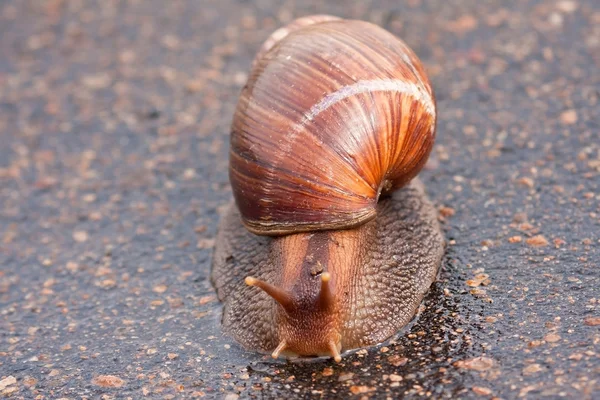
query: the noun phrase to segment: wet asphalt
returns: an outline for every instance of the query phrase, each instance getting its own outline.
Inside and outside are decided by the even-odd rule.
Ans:
[[[147,398],[365,398],[600,399],[600,48],[600,4],[594,0],[536,1],[366,1],[351,5],[342,2],[208,1],[0,1],[0,395],[14,399]],[[219,330],[220,306],[208,279],[212,249],[220,215],[232,197],[227,178],[228,130],[238,94],[245,81],[253,55],[270,32],[298,16],[325,13],[376,22],[405,40],[424,62],[437,95],[439,136],[427,168],[420,176],[439,211],[448,245],[442,270],[414,321],[389,342],[345,355],[340,365],[321,358],[302,363],[278,361],[244,350]]]

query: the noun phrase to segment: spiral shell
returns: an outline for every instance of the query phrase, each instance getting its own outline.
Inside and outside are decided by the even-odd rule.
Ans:
[[[435,138],[436,112],[434,93],[420,61],[404,42],[385,30],[370,23],[327,16],[314,16],[297,20],[273,33],[263,46],[254,61],[252,71],[240,97],[232,125],[230,160],[230,179],[235,199],[246,227],[256,234],[275,235],[317,230],[342,229],[358,226],[375,217],[377,201],[381,195],[403,186],[416,176],[427,160]]]

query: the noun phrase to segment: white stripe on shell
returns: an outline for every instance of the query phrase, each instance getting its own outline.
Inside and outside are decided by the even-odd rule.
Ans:
[[[359,81],[354,84],[342,87],[333,93],[327,95],[318,103],[311,107],[309,111],[305,113],[303,120],[295,125],[293,131],[298,133],[307,122],[311,121],[321,113],[338,102],[354,95],[367,92],[388,91],[401,93],[410,96],[423,105],[428,114],[435,117],[435,108],[430,94],[419,85],[412,82],[408,82],[397,79],[381,79],[379,80],[367,80]]]

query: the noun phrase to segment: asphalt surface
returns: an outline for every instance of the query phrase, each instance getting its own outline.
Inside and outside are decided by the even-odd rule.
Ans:
[[[340,2],[208,1],[4,1],[0,1],[0,395],[17,399],[142,398],[406,398],[599,399],[600,391],[600,3],[594,0],[572,1],[363,1],[355,5]],[[246,78],[253,55],[272,30],[298,16],[325,13],[377,22],[405,40],[424,61],[436,91],[439,116],[437,145],[421,178],[440,211],[448,246],[441,274],[414,322],[389,343],[345,355],[340,365],[328,360],[288,363],[245,351],[220,331],[220,308],[208,278],[217,223],[231,196],[227,178],[228,129],[239,92]]]

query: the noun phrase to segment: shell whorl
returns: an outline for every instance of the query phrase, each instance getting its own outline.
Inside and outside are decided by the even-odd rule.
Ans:
[[[297,20],[275,32],[265,43],[254,60],[253,69],[240,97],[232,126],[230,161],[230,178],[236,202],[246,226],[254,233],[272,235],[317,230],[351,228],[375,217],[376,204],[380,195],[405,185],[418,173],[425,163],[433,145],[436,119],[434,94],[420,61],[404,43],[390,33],[370,23],[325,16],[314,16]]]

